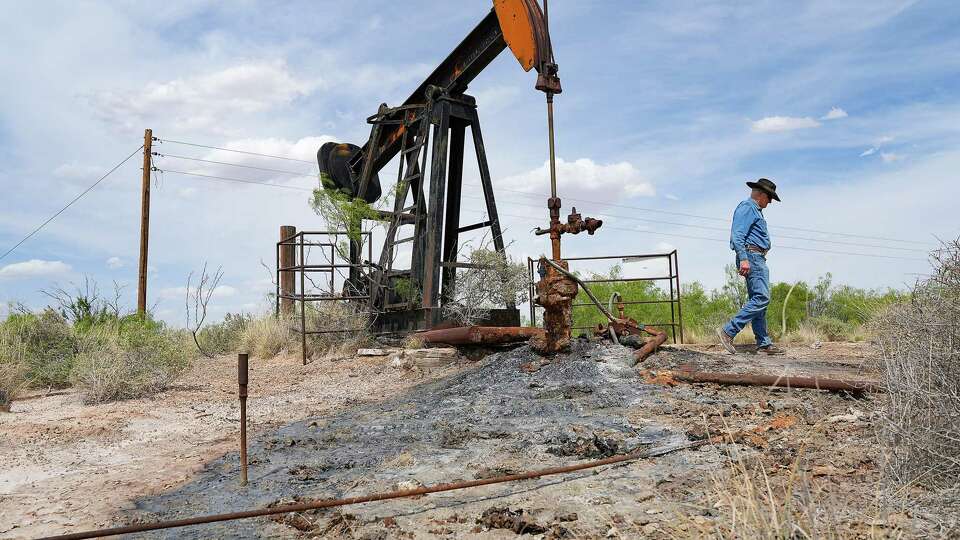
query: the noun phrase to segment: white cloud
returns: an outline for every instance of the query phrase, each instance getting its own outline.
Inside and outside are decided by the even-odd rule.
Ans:
[[[188,289],[184,286],[168,287],[161,289],[158,293],[159,297],[164,300],[179,299],[185,298]],[[226,298],[235,296],[238,292],[236,288],[227,285],[218,285],[213,291],[212,298]],[[194,294],[195,290],[195,286],[191,284],[190,293]]]
[[[558,158],[556,163],[558,188],[561,199],[565,195],[571,197],[577,194],[593,194],[594,198],[600,197],[612,200],[623,197],[652,196],[656,194],[655,186],[648,180],[630,162],[622,162],[607,164],[599,164],[588,158],[581,158],[571,162]],[[499,180],[497,185],[530,192],[541,193],[549,193],[549,162],[545,161],[542,166],[524,173]]]
[[[663,196],[667,199],[674,201],[679,201],[680,199],[681,198],[676,195],[672,194],[666,194]]]
[[[244,151],[309,161],[315,163],[318,149],[325,143],[335,140],[335,137],[326,135],[304,137],[294,141],[281,138],[249,138],[233,140],[220,145],[226,149]],[[292,162],[288,164],[279,164],[275,163],[264,165],[262,158],[255,156],[245,157],[241,154],[219,150],[215,150],[205,155],[205,159],[220,161],[224,160],[235,163],[243,163],[247,160],[258,162],[259,166],[293,169],[309,169],[311,165],[304,167]]]
[[[890,152],[892,153],[881,153],[880,155],[884,163],[890,163],[898,161],[903,160],[905,156]]]
[[[99,177],[106,171],[101,167],[90,165],[82,165],[75,162],[60,164],[53,172],[54,176],[64,178],[82,178]]]
[[[114,256],[107,259],[106,264],[109,269],[117,269],[123,267],[125,263],[118,257]]]
[[[105,91],[93,96],[92,105],[105,120],[120,123],[125,126],[140,126],[146,118],[162,117],[173,120],[177,127],[193,129],[215,126],[223,116],[259,112],[290,103],[295,99],[309,94],[320,85],[320,81],[303,80],[291,74],[283,61],[241,63],[215,72],[161,82],[147,83],[142,90],[116,91]]]
[[[817,127],[821,124],[812,118],[807,117],[770,116],[752,122],[751,127],[752,131],[760,133],[775,132],[782,132]]]
[[[832,107],[825,115],[820,118],[822,120],[832,120],[844,118],[848,116],[848,113],[844,109],[837,107]]]
[[[226,285],[220,285],[215,288],[212,296],[220,298],[229,297],[235,296],[237,292],[238,292],[236,288]]]
[[[877,152],[878,148],[874,147],[871,147],[860,154],[860,157],[864,157],[869,156]]]
[[[71,270],[71,266],[60,261],[49,261],[37,259],[33,259],[23,262],[10,264],[0,268],[0,278],[16,279],[41,277],[64,274]]]

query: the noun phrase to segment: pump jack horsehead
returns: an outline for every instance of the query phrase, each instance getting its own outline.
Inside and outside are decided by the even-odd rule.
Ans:
[[[565,233],[594,232],[602,222],[583,218],[574,211],[563,224],[559,218],[561,203],[557,196],[553,128],[553,96],[562,92],[548,30],[548,8],[532,0],[493,0],[493,8],[399,107],[381,106],[367,121],[371,126],[369,140],[361,147],[350,144],[327,143],[317,151],[323,187],[343,191],[372,204],[379,199],[382,191],[378,172],[397,155],[400,163],[392,211],[379,211],[379,219],[387,224],[379,261],[362,261],[359,241],[351,241],[348,297],[365,297],[370,312],[375,313],[374,329],[400,332],[429,329],[442,324],[443,307],[453,295],[458,269],[470,266],[456,260],[460,233],[488,228],[496,251],[504,255],[504,244],[479,122],[476,100],[465,93],[469,84],[508,46],[524,70],[536,69],[538,76],[535,88],[545,93],[547,102],[551,175],[550,226],[537,234],[550,234],[553,261],[566,268],[560,257],[560,236]],[[578,285],[546,263],[544,257],[540,262],[543,277],[535,301],[546,308],[546,336],[535,343],[543,352],[556,352],[570,342],[569,310]],[[465,134],[470,127],[485,203],[487,221],[460,226],[460,213]],[[489,313],[488,326],[520,326],[519,313],[513,300]],[[395,267],[398,245],[412,242],[410,268]],[[398,238],[401,231],[413,232]]]

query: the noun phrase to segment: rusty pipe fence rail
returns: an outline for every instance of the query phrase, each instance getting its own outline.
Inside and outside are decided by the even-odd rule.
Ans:
[[[369,300],[369,283],[364,287],[361,282],[369,282],[373,265],[368,262],[372,260],[372,233],[361,232],[361,243],[367,246],[367,262],[354,264],[347,261],[337,252],[338,242],[343,238],[350,242],[347,231],[299,231],[281,238],[276,244],[276,275],[275,316],[295,314],[299,320],[293,330],[300,335],[302,360],[305,366],[307,355],[307,336],[312,335],[338,333],[352,333],[366,330],[366,327],[307,329],[307,303],[319,302]],[[315,247],[325,260],[318,263],[309,261]],[[322,286],[310,278],[309,274],[325,274]],[[307,282],[312,286],[308,293]],[[350,277],[342,274],[345,269]],[[292,302],[285,308],[286,301]],[[337,291],[339,283],[341,291]]]
[[[633,297],[628,290],[619,290],[622,296],[622,303],[627,306],[649,305],[670,304],[670,322],[640,320],[639,323],[654,327],[668,328],[673,343],[683,343],[683,330],[679,271],[677,249],[668,253],[633,255],[621,255],[582,257],[565,257],[564,260],[572,263],[576,261],[617,261],[623,263],[666,260],[666,275],[662,276],[631,278],[622,277],[612,278],[580,279],[588,286],[595,283],[616,284],[625,284],[635,282],[667,282],[666,291],[669,297],[662,299],[649,299]],[[537,259],[528,258],[529,286],[530,299],[536,295],[535,284],[537,280]],[[575,309],[591,309],[599,313],[601,311],[592,301],[582,302],[575,301],[572,306]],[[530,320],[532,326],[538,326],[536,306],[530,301]],[[595,326],[584,326],[572,326],[572,330],[592,330]]]

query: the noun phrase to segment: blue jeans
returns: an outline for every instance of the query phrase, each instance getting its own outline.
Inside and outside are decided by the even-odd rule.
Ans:
[[[750,322],[759,347],[763,347],[773,344],[767,332],[766,310],[770,300],[769,273],[765,259],[761,254],[747,251],[747,256],[751,269],[746,278],[746,283],[749,299],[735,316],[722,329],[731,337],[735,336]],[[736,261],[738,269],[740,261]]]

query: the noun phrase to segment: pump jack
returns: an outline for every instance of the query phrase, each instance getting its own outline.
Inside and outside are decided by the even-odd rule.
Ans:
[[[547,95],[551,179],[550,228],[537,233],[550,234],[553,260],[560,262],[560,235],[565,233],[594,232],[601,224],[600,220],[582,219],[575,209],[565,225],[559,221],[560,200],[557,196],[553,128],[553,97],[562,91],[549,35],[547,0],[542,11],[536,0],[493,0],[493,9],[399,107],[381,106],[367,121],[372,125],[368,141],[361,147],[349,144],[327,143],[318,150],[318,159],[324,188],[340,190],[373,204],[382,194],[378,172],[397,155],[401,156],[393,210],[380,212],[379,217],[388,224],[379,260],[363,264],[359,242],[350,241],[350,274],[345,285],[351,292],[366,296],[370,311],[376,313],[376,330],[400,332],[432,328],[442,324],[442,307],[450,300],[456,283],[457,269],[470,266],[456,260],[460,233],[488,227],[496,251],[504,254],[504,243],[479,122],[476,100],[465,93],[469,84],[508,46],[524,70],[536,69],[538,76],[535,88]],[[467,126],[471,130],[488,220],[463,226],[459,225],[465,134]],[[575,297],[577,285],[541,262],[548,283],[539,294],[549,315],[565,309],[569,315],[570,284]],[[519,313],[512,301],[502,308],[490,310],[489,326],[520,326]],[[396,246],[412,241],[410,269],[395,269]],[[541,348],[551,353],[569,342],[569,322],[565,322],[566,341],[561,335]],[[399,295],[397,285],[404,281],[420,295]],[[401,228],[413,226],[412,235],[398,239]],[[559,308],[554,307],[558,285],[564,292]],[[368,275],[361,270],[365,266],[372,267]]]

